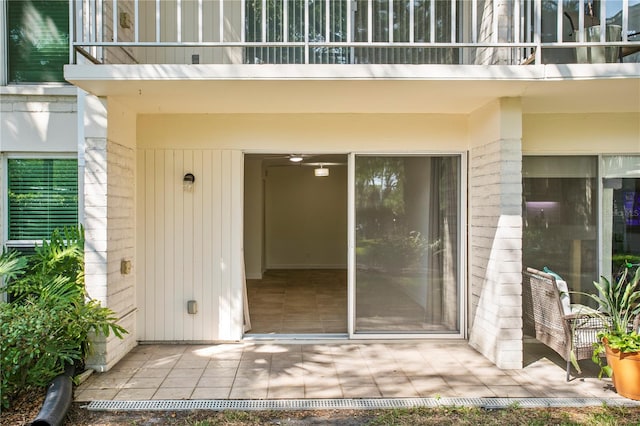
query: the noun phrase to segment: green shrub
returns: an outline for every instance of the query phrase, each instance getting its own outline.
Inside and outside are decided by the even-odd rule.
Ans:
[[[439,249],[440,243],[439,239],[430,244],[418,231],[411,231],[406,235],[385,237],[380,239],[362,240],[358,242],[358,255],[362,262],[375,267],[379,267],[388,272],[396,273],[408,268],[413,268],[417,269],[424,268],[424,262],[427,255],[436,253]]]
[[[41,246],[36,247],[35,254],[26,257],[6,252],[0,255],[0,275],[4,276],[6,282],[5,289],[11,297],[11,302],[0,304],[0,369],[2,376],[0,393],[2,406],[7,407],[12,396],[24,386],[45,386],[55,377],[63,372],[68,365],[81,365],[91,351],[89,333],[109,335],[112,331],[118,338],[127,331],[115,323],[117,319],[112,311],[101,306],[99,302],[88,297],[84,285],[84,240],[82,227],[53,233],[51,240],[43,242]]]

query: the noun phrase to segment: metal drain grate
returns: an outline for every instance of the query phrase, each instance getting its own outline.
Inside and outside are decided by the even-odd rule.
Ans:
[[[105,400],[93,401],[85,408],[96,411],[168,411],[191,410],[211,410],[215,411],[232,410],[304,410],[327,409],[383,409],[425,407],[452,406],[480,407],[488,409],[500,409],[516,406],[524,408],[565,407],[608,406],[640,406],[640,402],[631,400],[611,398],[380,398],[378,399],[316,399],[268,400],[161,400],[117,401]]]

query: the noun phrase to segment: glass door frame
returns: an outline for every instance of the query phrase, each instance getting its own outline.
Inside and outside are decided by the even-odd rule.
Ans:
[[[605,179],[615,179],[619,178],[640,179],[640,170],[629,170],[617,168],[611,171],[607,164],[607,160],[621,159],[623,161],[627,158],[640,158],[640,155],[636,153],[625,153],[621,154],[615,153],[598,155],[598,202],[600,210],[598,216],[598,260],[598,276],[612,277],[612,271],[611,263],[612,249],[611,240],[606,240],[605,229],[605,220],[609,220],[604,215],[611,213],[611,204],[613,200],[608,198],[605,193],[604,182]]]
[[[409,339],[467,339],[468,290],[469,272],[467,261],[469,255],[468,246],[468,197],[467,193],[468,183],[468,152],[420,152],[416,151],[406,152],[396,151],[380,152],[354,151],[348,154],[348,216],[347,220],[348,226],[347,244],[348,262],[347,326],[349,339],[372,340]],[[356,333],[355,329],[356,301],[356,245],[355,178],[355,164],[357,156],[380,156],[389,157],[394,156],[407,157],[414,156],[431,157],[454,156],[460,158],[459,189],[458,200],[459,204],[458,247],[458,278],[457,289],[459,295],[456,308],[458,313],[459,331],[455,333]]]

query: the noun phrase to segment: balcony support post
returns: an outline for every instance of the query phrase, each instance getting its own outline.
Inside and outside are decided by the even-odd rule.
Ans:
[[[304,49],[304,63],[309,65],[309,0],[305,0],[304,7],[304,27],[303,25],[304,33],[304,42],[305,40]]]
[[[535,30],[534,33],[534,43],[536,44],[534,58],[534,64],[539,64],[542,57],[542,53],[541,51],[542,47],[541,42],[541,24],[542,4],[542,0],[535,0],[534,15],[534,26]]]
[[[118,1],[116,0],[112,0],[112,15],[113,37],[113,41],[116,42],[118,41],[118,26],[119,28],[118,21]]]
[[[140,18],[139,7],[139,0],[134,0],[134,16],[135,14],[134,21],[134,40],[137,44],[139,41]]]

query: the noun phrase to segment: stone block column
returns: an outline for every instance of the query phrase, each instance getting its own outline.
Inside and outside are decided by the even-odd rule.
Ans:
[[[520,98],[504,98],[497,100],[474,112],[470,118],[469,194],[470,282],[470,344],[499,367],[505,369],[522,369],[523,359],[522,334],[522,280],[521,276],[522,262],[522,177],[521,173],[522,155],[522,118]]]
[[[135,114],[126,114],[117,103],[108,105],[107,101],[81,92],[78,97],[79,117],[82,121],[79,127],[79,156],[80,170],[84,167],[83,179],[84,184],[85,268],[86,287],[90,297],[98,300],[115,313],[119,324],[129,331],[121,340],[112,335],[108,337],[98,336],[94,338],[94,351],[86,366],[99,371],[106,371],[136,345],[135,314],[136,310],[134,262],[135,222]]]

